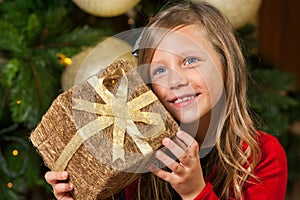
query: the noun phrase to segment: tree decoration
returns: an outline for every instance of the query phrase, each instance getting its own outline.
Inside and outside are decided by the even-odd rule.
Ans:
[[[15,156],[17,156],[19,153],[19,151],[15,149],[12,151],[12,155]]]
[[[52,101],[59,94],[59,78],[61,73],[64,68],[60,65],[56,55],[57,51],[71,56],[81,50],[80,46],[93,44],[104,36],[104,32],[98,29],[92,28],[87,26],[74,28],[69,18],[69,14],[72,10],[72,3],[65,7],[63,1],[57,2],[58,5],[52,4],[48,7],[42,4],[27,4],[21,1],[6,1],[0,9],[0,13],[4,15],[0,20],[0,49],[3,53],[3,61],[7,60],[0,69],[0,94],[5,97],[0,99],[0,104],[4,104],[8,102],[9,112],[0,111],[0,119],[6,118],[7,113],[11,113],[12,122],[24,123],[25,127],[33,128],[36,125]],[[13,12],[9,9],[21,9],[24,11],[17,14]],[[67,64],[69,60],[66,58],[62,60]],[[40,10],[47,8],[44,12]]]
[[[24,174],[25,171],[28,164],[29,156],[28,152],[29,150],[29,146],[23,138],[21,138],[13,136],[4,136],[0,135],[0,139],[3,141],[6,141],[7,143],[11,143],[11,144],[20,148],[27,153],[23,154],[26,156],[23,158],[22,159],[22,166],[18,169],[11,169],[13,168],[12,163],[8,161],[2,153],[1,151],[0,153],[0,165],[1,163],[0,171],[4,171],[10,178],[15,178],[19,176]],[[16,157],[19,155],[19,151],[15,149],[13,149],[10,154],[11,155],[14,157]]]
[[[115,37],[109,37],[99,43],[96,47],[92,48],[86,48],[85,50],[71,58],[72,64],[67,68],[63,71],[61,79],[61,84],[64,91],[79,83],[86,80],[86,79],[95,74],[101,69],[103,69],[114,61],[118,59],[125,59],[132,64],[136,64],[136,58],[131,55],[132,47],[131,45],[124,41]]]
[[[102,25],[101,29],[77,22],[87,15],[68,0],[51,1],[35,0],[37,1],[21,0],[6,0],[0,2],[0,97],[0,178],[0,198],[9,200],[16,199],[22,200],[27,199],[51,199],[45,196],[49,195],[46,189],[48,186],[45,181],[42,172],[41,159],[34,150],[28,139],[28,133],[36,126],[54,98],[61,92],[60,83],[60,76],[65,67],[60,64],[56,54],[59,52],[66,55],[72,56],[81,51],[83,46],[95,45],[102,37],[111,34],[108,26]],[[40,192],[42,188],[43,194],[41,197],[36,197]],[[78,14],[75,21],[72,12]]]
[[[12,182],[8,182],[7,185],[8,188],[12,188],[13,187],[13,183]]]
[[[64,91],[70,88],[74,85],[74,82],[78,69],[81,65],[84,59],[89,53],[91,50],[91,48],[87,48],[81,52],[80,53],[73,56],[70,60],[71,60],[71,64],[62,72],[61,81],[61,86]]]
[[[57,56],[59,59],[59,63],[67,67],[71,65],[72,64],[72,60],[65,55],[61,53],[58,53]]]
[[[135,6],[141,1],[139,0],[73,0],[74,3],[80,8],[86,12],[92,15],[102,17],[113,17],[118,16],[124,14]]]
[[[233,26],[233,27],[237,29],[242,27],[253,20],[257,14],[258,11],[260,7],[262,0],[210,0],[191,0],[194,1],[204,1],[210,3],[215,6],[219,9],[228,17],[231,22]]]

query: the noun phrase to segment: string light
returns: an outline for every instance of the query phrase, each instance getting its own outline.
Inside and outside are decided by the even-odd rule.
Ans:
[[[22,100],[20,99],[19,98],[16,102],[18,105],[22,103]]]
[[[17,156],[19,153],[19,151],[15,149],[15,150],[12,151],[12,155],[15,156]]]
[[[7,185],[8,188],[12,188],[13,187],[13,183],[12,182],[8,182]]]
[[[134,9],[132,9],[126,12],[126,13],[128,17],[128,21],[127,22],[129,26],[131,29],[136,27],[136,23],[135,21],[137,13],[138,12]]]
[[[72,63],[72,60],[65,55],[61,53],[58,53],[57,56],[59,59],[59,63],[67,67],[68,65],[69,67]]]
[[[128,24],[131,25],[131,26],[135,24],[135,20],[133,18],[129,18],[128,20]]]

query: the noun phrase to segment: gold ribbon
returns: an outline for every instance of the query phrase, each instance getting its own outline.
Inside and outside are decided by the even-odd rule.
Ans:
[[[127,103],[128,84],[128,80],[123,69],[119,68],[110,74],[99,79],[95,76],[91,77],[88,82],[102,99],[107,104],[102,104],[88,101],[86,100],[73,98],[74,105],[73,109],[80,110],[100,115],[99,117],[80,128],[68,143],[60,155],[55,164],[54,170],[63,171],[72,157],[80,146],[88,139],[111,125],[114,124],[113,134],[112,161],[113,162],[119,158],[125,162],[124,153],[124,147],[125,131],[129,134],[143,155],[147,155],[153,151],[152,147],[148,144],[147,140],[152,139],[156,137],[166,130],[165,128],[163,120],[160,114],[151,112],[141,112],[140,109],[158,100],[151,90],[144,93],[128,102]],[[107,89],[103,83],[105,79],[110,77],[119,76],[121,77],[115,96]],[[134,122],[142,122],[146,124],[155,125],[154,127],[143,135],[139,131]]]

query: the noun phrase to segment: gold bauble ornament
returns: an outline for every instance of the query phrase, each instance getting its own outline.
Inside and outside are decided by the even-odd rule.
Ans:
[[[135,57],[131,55],[132,46],[127,42],[117,38],[113,37],[109,37],[101,42],[95,47],[91,47],[86,49],[80,53],[76,55],[71,58],[72,64],[66,68],[61,77],[61,84],[63,91],[67,90],[73,86],[78,84],[86,80],[90,77],[106,67],[110,64],[119,59],[124,59],[130,62],[134,66],[136,65],[137,61]]]
[[[74,80],[76,76],[78,70],[82,63],[84,59],[89,53],[92,49],[93,48],[88,48],[76,55],[71,58],[72,62],[72,63],[70,66],[66,67],[61,77],[61,85],[63,90],[66,90],[70,88],[74,85]]]
[[[202,1],[207,2],[218,8],[219,10],[225,14],[232,24],[235,29],[241,28],[242,27],[248,23],[252,22],[255,18],[261,5],[262,1],[263,0],[192,0],[193,2],[197,2]]]
[[[79,8],[88,13],[95,16],[102,17],[113,17],[121,15],[125,13],[130,10],[138,4],[141,0],[73,0],[73,1]]]

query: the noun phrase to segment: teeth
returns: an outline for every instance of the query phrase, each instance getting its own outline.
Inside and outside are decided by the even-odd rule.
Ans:
[[[175,102],[176,103],[181,103],[185,101],[188,101],[196,97],[194,96],[187,96],[185,97],[176,99]]]

